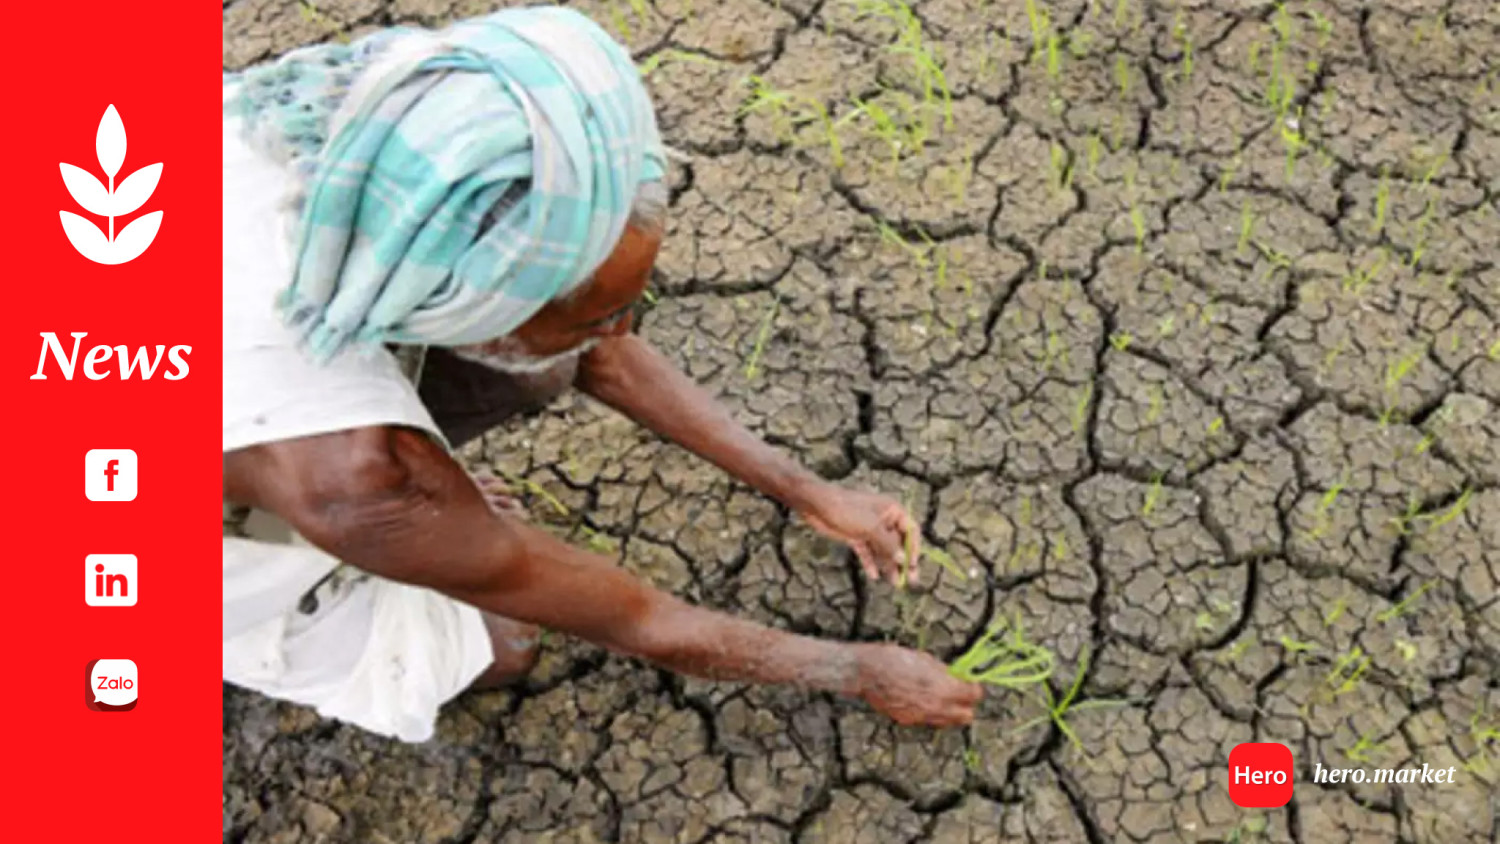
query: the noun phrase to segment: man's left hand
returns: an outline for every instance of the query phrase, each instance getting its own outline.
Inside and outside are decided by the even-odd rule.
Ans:
[[[917,524],[898,502],[880,494],[826,484],[815,497],[812,504],[800,513],[811,526],[824,535],[848,545],[854,550],[867,576],[878,581],[884,574],[896,586],[917,582],[917,564],[921,548],[921,533]]]

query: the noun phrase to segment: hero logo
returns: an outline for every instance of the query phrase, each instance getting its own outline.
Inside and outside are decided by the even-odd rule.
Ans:
[[[126,263],[140,256],[153,243],[161,224],[164,212],[157,211],[139,216],[116,234],[116,218],[132,214],[148,201],[155,190],[161,176],[163,163],[156,163],[137,170],[116,186],[115,178],[125,159],[127,140],[122,120],[114,106],[110,105],[101,119],[96,132],[96,154],[100,168],[107,178],[107,186],[91,173],[68,163],[60,163],[61,176],[70,195],[87,212],[108,219],[108,235],[94,223],[82,216],[65,211],[59,211],[62,226],[69,241],[80,254],[95,263],[113,265]]]
[[[83,375],[90,380],[102,380],[110,377],[111,373],[108,363],[112,356],[118,358],[120,380],[130,380],[138,371],[142,380],[150,380],[162,365],[164,353],[169,365],[162,375],[165,380],[176,381],[187,377],[189,368],[186,358],[193,348],[187,345],[155,346],[154,356],[145,346],[137,348],[133,354],[128,346],[95,345],[89,349],[83,358]],[[87,336],[87,332],[72,332],[73,343],[71,353],[66,353],[55,332],[40,332],[42,343],[36,373],[30,376],[30,380],[45,380],[49,349],[65,380],[72,380],[78,361],[81,340]]]

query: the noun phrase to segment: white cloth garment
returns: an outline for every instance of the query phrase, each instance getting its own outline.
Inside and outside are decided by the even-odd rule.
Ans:
[[[245,524],[232,523],[226,510],[224,549],[224,680],[271,696],[315,707],[321,715],[406,741],[423,742],[433,735],[438,707],[466,688],[494,659],[481,612],[433,591],[366,575],[308,544],[272,515],[255,512]],[[226,117],[224,129],[224,452],[280,440],[373,425],[404,425],[427,431],[442,441],[437,427],[395,359],[383,349],[341,355],[325,365],[315,364],[296,347],[294,334],[283,326],[274,309],[275,297],[290,279],[291,261],[280,218],[289,178],[277,165],[248,148],[240,138],[237,118]]]

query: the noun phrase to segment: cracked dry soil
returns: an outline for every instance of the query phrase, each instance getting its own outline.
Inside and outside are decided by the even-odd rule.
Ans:
[[[973,728],[942,733],[893,727],[859,705],[801,692],[689,681],[555,637],[524,689],[459,698],[426,746],[390,742],[230,687],[224,690],[224,840],[239,842],[1304,842],[1484,842],[1500,836],[1500,261],[1500,6],[1480,0],[1286,3],[1144,2],[920,0],[910,8],[951,92],[951,124],[937,95],[928,138],[895,151],[869,117],[842,122],[837,158],[816,122],[799,126],[767,108],[741,115],[749,75],[847,116],[858,100],[919,103],[924,92],[888,21],[860,15],[851,0],[592,0],[575,4],[618,33],[645,64],[666,140],[692,158],[673,169],[673,223],[639,330],[730,405],[749,426],[829,476],[902,496],[922,519],[927,540],[977,576],[963,581],[932,566],[921,598],[863,584],[849,555],[710,467],[578,397],[486,439],[463,458],[535,484],[533,516],[683,597],[775,625],[829,637],[901,640],[952,659],[1002,612],[1057,654],[1056,691],[1084,669],[1081,700],[1116,701],[1067,714],[1076,743],[1045,719],[1039,693],[990,693]],[[496,8],[490,1],[225,1],[224,67],[238,68],[307,43],[397,22],[432,24]],[[1228,750],[1251,740],[1286,742],[1298,761],[1295,797],[1283,810],[1237,809],[1225,792]],[[1313,767],[1458,766],[1454,785],[1314,785]]]

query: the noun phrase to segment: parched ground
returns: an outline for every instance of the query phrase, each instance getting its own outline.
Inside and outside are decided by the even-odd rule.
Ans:
[[[465,457],[527,483],[533,515],[681,596],[774,625],[835,638],[902,641],[952,659],[1002,615],[1056,654],[1055,697],[1082,680],[1071,710],[1049,719],[1041,690],[991,693],[970,730],[896,729],[861,705],[803,693],[688,681],[557,638],[524,690],[464,697],[449,707],[431,744],[402,746],[229,687],[224,694],[224,840],[239,842],[1251,842],[1483,842],[1500,836],[1500,86],[1500,7],[1488,0],[1252,3],[1154,0],[920,0],[908,10],[893,0],[592,0],[575,4],[619,33],[646,68],[667,140],[691,159],[673,168],[673,223],[640,329],[758,431],[829,476],[903,496],[956,566],[905,597],[863,582],[849,556],[744,487],[581,398],[487,440]],[[234,69],[304,44],[395,22],[435,24],[499,5],[465,0],[226,1],[223,64]],[[1224,789],[1229,749],[1254,740],[1287,743],[1298,762],[1295,798],[1282,810],[1237,809]],[[1456,766],[1454,785],[1315,785],[1312,766]]]

